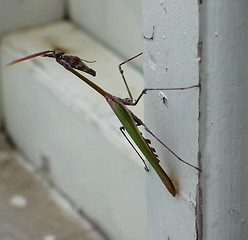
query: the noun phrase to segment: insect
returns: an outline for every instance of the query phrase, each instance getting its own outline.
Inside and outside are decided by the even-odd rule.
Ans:
[[[96,75],[95,71],[87,67],[78,56],[69,56],[64,54],[64,52],[57,50],[47,50],[12,61],[7,65],[12,65],[19,62],[33,58],[38,56],[55,58],[55,60],[65,68],[91,87],[104,97],[111,108],[123,126],[119,128],[124,136],[139,156],[143,162],[145,167],[144,167],[146,171],[149,171],[148,167],[145,162],[145,161],[134,145],[129,139],[126,134],[125,129],[129,135],[138,148],[149,162],[160,178],[165,186],[172,195],[172,196],[176,196],[176,190],[174,184],[166,173],[162,168],[159,163],[158,155],[156,153],[155,149],[150,146],[151,142],[149,139],[144,138],[138,127],[143,126],[146,131],[150,133],[150,134],[173,154],[177,159],[194,168],[200,171],[200,169],[196,167],[185,161],[181,158],[158,138],[153,133],[142,121],[127,108],[127,106],[134,106],[138,103],[142,96],[149,91],[158,90],[184,90],[199,87],[199,85],[194,85],[189,87],[179,88],[145,88],[140,94],[136,100],[134,100],[130,91],[128,85],[124,76],[124,72],[122,69],[122,65],[141,55],[143,53],[140,53],[133,57],[125,61],[119,65],[119,69],[123,79],[128,92],[129,96],[128,98],[120,98],[109,93],[81,74],[74,69],[78,69],[88,73],[94,76]]]
[[[80,70],[89,74],[95,77],[96,75],[96,74],[95,70],[92,69],[87,66],[84,62],[92,63],[96,61],[88,61],[80,58],[76,56],[66,55],[65,56],[65,52],[58,50],[47,50],[45,51],[44,51],[30,55],[26,57],[21,58],[13,61],[7,64],[9,66],[10,66],[19,62],[33,58],[38,56],[55,58],[58,63],[62,62],[60,61],[67,62],[73,68]]]

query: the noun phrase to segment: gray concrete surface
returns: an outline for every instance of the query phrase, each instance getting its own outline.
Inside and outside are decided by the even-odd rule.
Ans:
[[[103,239],[92,224],[78,215],[68,202],[63,198],[36,174],[31,169],[22,159],[19,154],[6,143],[4,135],[0,132],[0,240],[103,240]]]

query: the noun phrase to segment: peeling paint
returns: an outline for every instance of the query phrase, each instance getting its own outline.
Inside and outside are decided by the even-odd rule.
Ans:
[[[153,24],[152,34],[151,32],[151,37],[148,37],[143,34],[143,38],[147,40],[153,40],[154,38],[154,31],[155,33],[154,29],[155,31],[155,27]]]

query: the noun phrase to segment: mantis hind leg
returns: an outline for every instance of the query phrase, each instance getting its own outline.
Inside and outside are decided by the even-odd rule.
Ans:
[[[189,166],[196,169],[196,170],[201,171],[201,169],[191,164],[184,160],[180,157],[170,148],[163,142],[148,128],[137,116],[133,114],[133,116],[132,114],[134,120],[138,127],[139,126],[143,126],[145,130],[146,131],[151,135],[162,145],[173,155],[180,161]]]
[[[195,170],[201,171],[201,169],[195,166],[184,160],[180,157],[170,148],[164,143],[149,129],[143,124],[141,125],[143,125],[145,130],[150,134],[161,144],[173,155],[180,161],[185,164],[191,167],[197,169]]]
[[[120,127],[120,131],[121,131],[123,135],[135,151],[140,158],[144,164],[144,169],[147,171],[149,171],[149,169],[144,159],[140,154],[132,143],[127,136],[124,131],[126,129],[123,127],[124,126]]]

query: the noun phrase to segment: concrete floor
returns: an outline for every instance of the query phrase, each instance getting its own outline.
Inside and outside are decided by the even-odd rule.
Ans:
[[[22,159],[19,154],[14,151],[6,142],[3,134],[0,133],[0,240],[86,240],[104,240],[97,231],[95,227],[80,216],[76,212],[61,196],[39,177],[30,169]]]

